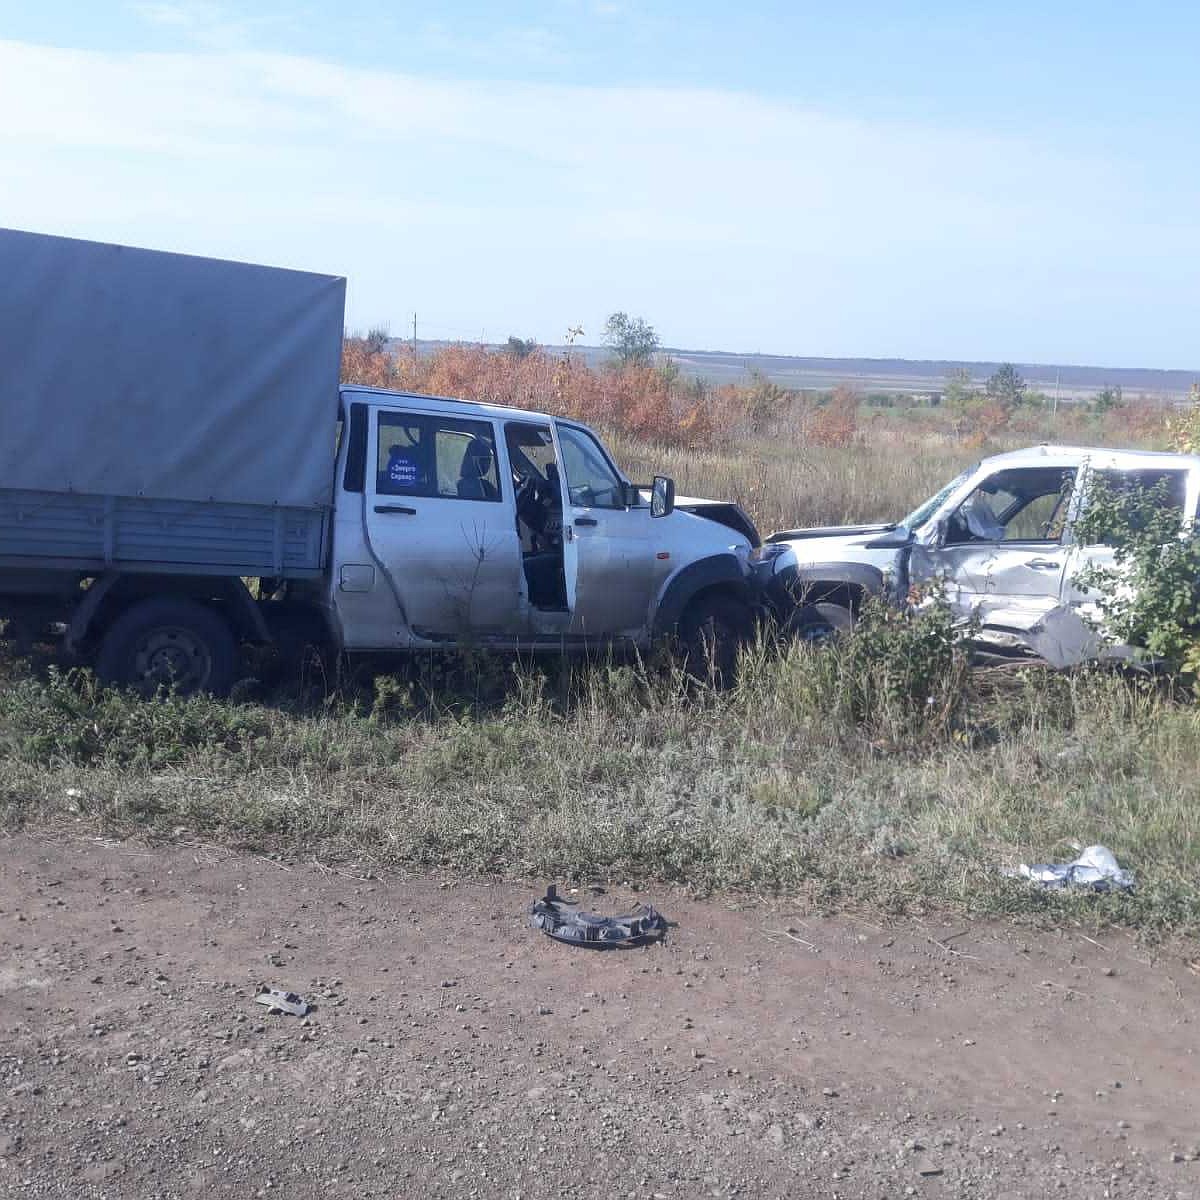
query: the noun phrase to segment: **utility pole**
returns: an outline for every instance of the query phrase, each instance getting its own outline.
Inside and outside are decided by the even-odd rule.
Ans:
[[[1054,400],[1052,408],[1052,419],[1056,419],[1058,409],[1059,399],[1060,368],[1056,368],[1056,378]]]
[[[414,311],[412,321],[412,347],[414,356],[416,355],[417,349],[417,315]]]

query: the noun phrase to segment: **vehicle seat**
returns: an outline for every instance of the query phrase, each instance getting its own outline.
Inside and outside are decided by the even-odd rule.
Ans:
[[[543,551],[525,555],[523,564],[528,587],[530,603],[537,608],[545,610],[560,610],[566,608],[566,593],[562,551]]]
[[[491,472],[493,463],[493,452],[491,444],[483,438],[475,438],[469,444],[463,456],[457,488],[457,497],[466,499],[496,501],[499,497],[498,489],[486,476]]]

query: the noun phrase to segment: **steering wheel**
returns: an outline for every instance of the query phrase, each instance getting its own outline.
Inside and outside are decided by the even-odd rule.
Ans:
[[[515,504],[518,517],[537,534],[546,536],[551,520],[551,515],[555,507],[556,495],[535,475],[529,475],[521,482],[516,495]]]
[[[526,513],[537,505],[537,481],[535,476],[529,475],[520,479],[517,488],[515,498],[515,504],[518,516],[526,520]]]

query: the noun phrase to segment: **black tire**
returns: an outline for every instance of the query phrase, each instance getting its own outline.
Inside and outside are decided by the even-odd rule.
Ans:
[[[298,684],[315,681],[328,685],[336,679],[338,663],[327,629],[317,613],[304,610],[295,610],[272,613],[268,605],[267,622],[273,640],[261,658],[261,678],[269,685]]]
[[[684,671],[695,680],[723,688],[731,686],[735,679],[738,651],[753,635],[753,614],[745,603],[728,595],[700,596],[690,605],[679,622],[678,632],[681,645]]]
[[[804,605],[788,623],[788,631],[799,640],[815,645],[830,641],[851,631],[855,623],[854,613],[844,605],[827,601]]]
[[[130,688],[149,698],[165,688],[182,697],[203,693],[219,696],[227,695],[234,682],[238,661],[238,645],[230,628],[215,612],[194,601],[173,596],[141,600],[119,616],[104,634],[96,661],[96,672],[103,683]]]

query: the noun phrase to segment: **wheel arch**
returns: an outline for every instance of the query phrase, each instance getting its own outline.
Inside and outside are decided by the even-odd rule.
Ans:
[[[202,604],[224,620],[239,641],[266,644],[272,640],[271,632],[244,580],[239,577],[135,574],[123,572],[109,572],[93,580],[73,613],[66,632],[65,643],[68,650],[77,651],[98,641],[109,627],[128,609],[144,600],[166,596],[189,599]]]
[[[787,566],[773,578],[768,589],[769,604],[777,618],[785,620],[795,611],[805,606],[823,602],[840,604],[856,614],[868,597],[886,594],[887,582],[883,570],[866,564],[833,562]]]
[[[751,612],[755,611],[757,598],[742,559],[732,553],[723,553],[698,560],[683,568],[668,581],[657,602],[652,628],[655,637],[669,636],[677,631],[680,621],[689,608],[699,600],[717,595],[724,595],[744,603]]]

